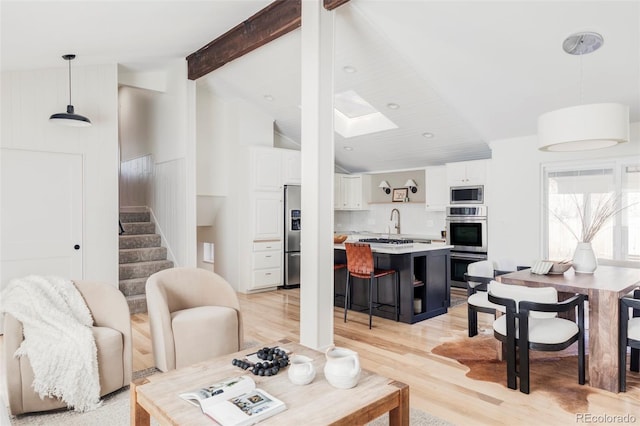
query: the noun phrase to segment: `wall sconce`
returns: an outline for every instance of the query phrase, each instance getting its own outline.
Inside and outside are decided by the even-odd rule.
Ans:
[[[390,194],[391,191],[389,183],[385,180],[382,180],[378,186],[378,187],[383,189],[382,190],[387,194]]]
[[[405,185],[404,186],[409,188],[413,194],[417,192],[417,183],[412,179],[408,179],[405,183]]]

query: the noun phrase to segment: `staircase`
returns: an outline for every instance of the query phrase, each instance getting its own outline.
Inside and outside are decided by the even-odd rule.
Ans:
[[[120,221],[124,232],[119,237],[119,289],[125,295],[131,314],[147,312],[145,286],[147,278],[155,272],[173,267],[173,262],[167,259],[167,247],[161,247],[161,236],[155,233],[155,224],[151,222],[150,212],[120,212]]]

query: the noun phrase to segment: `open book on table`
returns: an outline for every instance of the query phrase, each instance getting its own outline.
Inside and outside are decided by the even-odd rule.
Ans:
[[[286,406],[283,402],[264,391],[256,388],[255,382],[248,376],[236,376],[211,385],[207,387],[180,394],[180,397],[193,404],[200,407],[204,413],[223,426],[242,426],[254,424],[285,410]]]

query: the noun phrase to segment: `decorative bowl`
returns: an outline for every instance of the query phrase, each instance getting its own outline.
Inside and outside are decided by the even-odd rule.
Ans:
[[[348,237],[347,235],[341,234],[334,234],[334,244],[340,244],[344,242]]]
[[[568,261],[559,262],[557,261],[553,261],[553,264],[549,272],[549,274],[562,274],[572,267],[572,262]]]

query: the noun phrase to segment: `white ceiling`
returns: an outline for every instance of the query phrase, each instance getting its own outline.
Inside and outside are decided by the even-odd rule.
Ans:
[[[373,135],[345,139],[336,133],[336,163],[347,171],[375,171],[404,169],[491,156],[488,141],[536,134],[537,116],[546,111],[579,103],[620,102],[631,106],[631,122],[640,121],[640,1],[505,1],[351,0],[336,11],[335,84],[337,92],[352,88],[400,127]],[[271,2],[254,0],[182,1],[2,1],[0,5],[2,70],[65,66],[60,55],[72,52],[78,54],[77,65],[116,62],[133,69],[148,69],[190,54]],[[300,33],[299,29],[203,77],[200,82],[222,93],[235,95],[254,103],[274,117],[277,131],[299,143],[300,137]],[[561,43],[570,33],[587,30],[601,33],[605,40],[602,49],[581,59],[562,52]],[[341,69],[348,64],[358,70],[350,75]],[[385,106],[392,102],[401,107],[393,111]],[[429,140],[421,136],[426,131],[436,135]],[[263,98],[268,94],[274,98],[270,103]],[[354,151],[342,150],[348,144]]]

